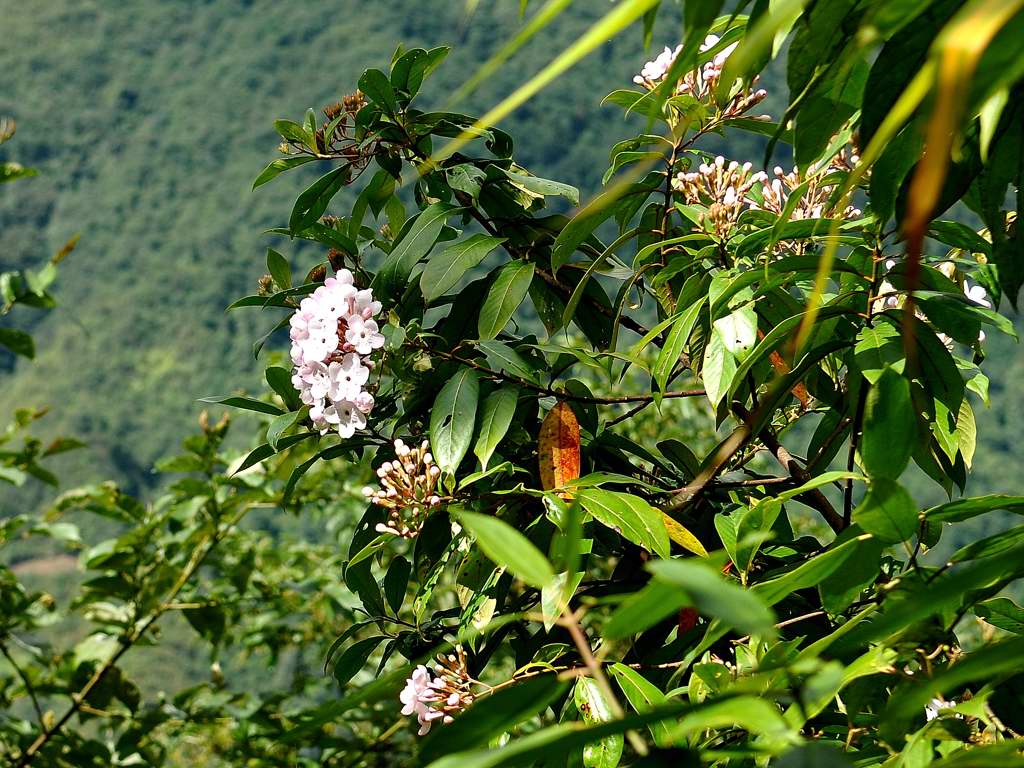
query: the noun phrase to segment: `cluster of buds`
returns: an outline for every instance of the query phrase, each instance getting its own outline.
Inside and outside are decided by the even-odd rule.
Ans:
[[[439,720],[444,724],[450,724],[456,716],[473,703],[474,697],[471,688],[472,679],[468,673],[465,652],[458,646],[455,654],[439,655],[432,670],[424,665],[419,665],[408,679],[400,697],[403,707],[401,711],[404,716],[415,714],[420,726],[418,734],[422,736],[428,733],[434,721]]]
[[[797,167],[788,172],[777,166],[773,170],[774,178],[761,187],[761,202],[752,206],[780,216],[785,210],[791,194],[806,182],[807,185],[798,203],[790,215],[791,220],[820,219],[827,210],[831,197],[836,188],[835,184],[825,182],[825,174],[821,172],[805,176]],[[841,213],[842,218],[851,219],[859,217],[862,212],[854,206],[847,206]]]
[[[356,90],[354,93],[344,96],[342,100],[324,107],[322,111],[327,122],[316,128],[308,145],[306,141],[290,138],[279,145],[279,151],[286,155],[295,152],[313,155],[317,157],[331,157],[343,160],[349,172],[346,183],[350,183],[364,171],[375,155],[377,147],[375,142],[367,143],[358,141],[356,134],[355,123],[357,113],[368,103],[362,91]]]
[[[727,60],[736,47],[735,43],[725,47],[704,64],[688,72],[680,79],[675,91],[677,95],[688,95],[707,105],[714,104],[714,95]],[[667,47],[652,61],[646,63],[639,74],[633,78],[634,83],[651,90],[658,87],[682,49],[681,45],[673,49]],[[767,95],[763,89],[754,89],[757,82],[756,76],[749,87],[736,94],[716,115],[716,119],[725,119],[738,117],[762,101]],[[720,43],[718,35],[708,35],[700,47],[700,53],[707,52]]]
[[[437,492],[440,468],[435,465],[426,440],[417,448],[409,448],[400,438],[394,441],[396,460],[383,463],[377,472],[381,485],[381,489],[365,488],[363,494],[374,503],[389,510],[388,521],[376,525],[377,532],[393,534],[405,538],[415,538],[421,530],[429,513],[443,502]]]
[[[727,164],[723,156],[719,156],[711,163],[701,164],[695,172],[679,172],[672,180],[672,187],[682,194],[687,203],[705,205],[708,212],[700,214],[700,224],[708,231],[725,239],[736,225],[742,211],[754,202],[749,196],[749,192],[757,184],[766,180],[766,175],[762,172],[751,173],[752,166],[749,162],[741,164],[733,160]]]
[[[842,146],[835,155],[831,158],[829,166],[830,170],[844,171],[848,172],[858,165],[860,161],[859,149],[855,140],[853,144]]]

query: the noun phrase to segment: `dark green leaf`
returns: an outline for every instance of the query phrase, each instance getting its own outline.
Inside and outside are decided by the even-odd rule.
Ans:
[[[345,166],[339,166],[324,175],[299,195],[293,207],[289,220],[289,229],[292,236],[296,236],[318,221],[326,211],[329,203],[334,196],[349,180],[350,170]]]
[[[482,468],[486,470],[489,461],[493,453],[507,432],[515,412],[518,399],[518,388],[512,385],[507,385],[490,394],[484,401],[481,409],[478,432],[473,450],[474,454],[480,460]]]
[[[479,393],[479,378],[477,372],[469,368],[461,368],[441,389],[434,403],[430,418],[430,441],[434,459],[443,472],[454,473],[466,454],[472,441]]]
[[[865,404],[863,431],[860,450],[865,469],[870,477],[896,479],[900,476],[908,464],[917,440],[917,427],[908,381],[890,368],[885,368],[878,379],[870,388]]]
[[[381,636],[361,640],[348,647],[336,660],[333,669],[334,678],[343,689],[347,684],[365,665],[369,657],[386,638]]]
[[[420,277],[420,285],[424,296],[428,303],[438,298],[458,283],[465,273],[480,263],[492,250],[505,241],[505,239],[482,234],[474,234],[465,240],[454,244],[435,254],[430,258]]]
[[[529,262],[517,260],[509,263],[500,268],[491,286],[480,310],[478,325],[479,339],[484,340],[493,339],[504,328],[527,295],[533,278],[534,265]]]

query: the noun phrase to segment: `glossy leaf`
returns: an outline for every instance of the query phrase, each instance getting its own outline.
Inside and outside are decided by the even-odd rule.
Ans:
[[[508,570],[526,583],[539,589],[551,582],[555,576],[554,570],[539,549],[512,526],[494,517],[462,511],[455,513],[456,519],[474,536],[477,544],[489,559]]]
[[[479,376],[475,370],[461,367],[450,380],[446,382],[438,394],[430,418],[430,443],[434,459],[443,472],[454,473],[469,449],[473,436],[479,393]]]

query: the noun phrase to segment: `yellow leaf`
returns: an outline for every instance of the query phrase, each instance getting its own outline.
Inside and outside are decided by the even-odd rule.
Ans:
[[[685,549],[702,557],[707,557],[708,553],[697,537],[693,534],[685,527],[662,511],[663,520],[670,539]]]

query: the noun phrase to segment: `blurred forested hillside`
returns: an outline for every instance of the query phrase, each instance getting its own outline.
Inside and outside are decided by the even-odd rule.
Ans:
[[[250,192],[251,180],[275,154],[274,118],[298,116],[350,92],[364,67],[387,65],[397,40],[409,46],[451,44],[455,48],[422,97],[426,107],[442,107],[447,96],[521,26],[515,0],[479,3],[471,19],[462,0],[302,0],[153,0],[125,3],[118,0],[0,0],[0,112],[17,118],[19,135],[2,150],[41,174],[13,190],[0,187],[0,268],[40,263],[76,232],[83,238],[63,269],[56,289],[62,306],[36,327],[39,358],[33,365],[0,356],[0,370],[16,369],[2,380],[0,416],[17,404],[51,405],[43,433],[73,433],[90,446],[66,457],[59,471],[66,483],[112,476],[139,492],[153,482],[152,466],[192,427],[198,397],[259,385],[250,345],[272,322],[250,310],[225,314],[231,299],[252,291],[271,240],[259,232],[283,223],[296,193],[315,171]],[[599,106],[603,94],[627,84],[646,58],[639,28],[603,48],[516,113],[504,126],[517,139],[519,160],[537,173],[578,185],[586,196],[598,188],[612,142],[630,133],[618,109]],[[1024,360],[1011,340],[991,340],[993,409],[978,415],[981,436],[972,490],[1019,490],[1024,463],[1014,437],[1024,412]],[[597,0],[577,3],[459,109],[472,113],[489,107],[570,43],[610,5]],[[664,18],[656,29],[654,46],[673,42],[674,20]],[[752,147],[728,147],[731,156],[755,160]],[[769,77],[765,87],[785,87]]]

